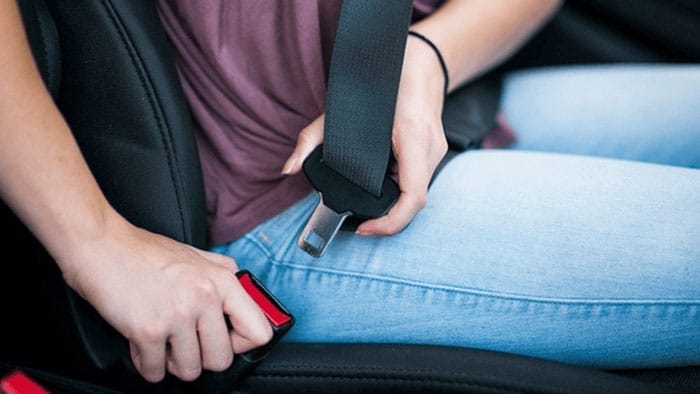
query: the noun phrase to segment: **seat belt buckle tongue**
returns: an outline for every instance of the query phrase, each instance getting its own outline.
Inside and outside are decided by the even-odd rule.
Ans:
[[[399,197],[399,188],[395,181],[388,176],[384,178],[381,194],[377,196],[367,191],[326,165],[323,161],[321,144],[304,160],[303,169],[305,174],[320,196],[319,202],[299,237],[297,243],[298,247],[314,257],[321,257],[347,218],[352,217],[361,220],[365,220],[385,215]]]
[[[319,191],[319,201],[307,223],[297,243],[300,248],[309,254],[314,257],[320,257],[325,251],[328,246],[347,218],[352,215],[350,212],[337,213],[326,205],[323,200],[323,194]]]

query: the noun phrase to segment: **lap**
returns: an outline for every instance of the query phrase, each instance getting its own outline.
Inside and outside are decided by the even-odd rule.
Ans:
[[[518,140],[513,147],[519,149],[581,154],[636,160],[690,167],[700,168],[700,112],[696,108],[700,100],[700,64],[617,64],[558,67],[518,71],[511,74],[505,80],[502,104],[504,115],[516,132]]]
[[[336,238],[324,257],[315,260],[297,248],[295,242],[316,200],[311,196],[232,243],[214,250],[234,256],[241,267],[253,270],[298,317],[298,326],[289,334],[292,340],[333,341],[395,341],[460,345],[510,351],[580,363],[659,363],[659,357],[649,359],[650,346],[641,346],[638,356],[628,350],[612,358],[607,347],[633,340],[659,344],[661,338],[676,337],[680,351],[665,341],[666,353],[700,363],[698,351],[681,350],[700,337],[700,271],[697,241],[700,237],[700,172],[684,168],[568,155],[510,151],[473,151],[462,154],[448,164],[432,185],[428,205],[402,233],[388,238],[364,238],[345,232]],[[621,331],[627,336],[621,340],[610,333]]]

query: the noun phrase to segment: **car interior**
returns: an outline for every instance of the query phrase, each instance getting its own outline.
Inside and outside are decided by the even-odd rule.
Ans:
[[[230,372],[213,373],[188,384],[171,377],[153,385],[140,378],[129,361],[124,341],[86,302],[66,286],[49,255],[9,208],[0,203],[0,222],[3,228],[5,261],[1,268],[0,377],[13,370],[22,370],[53,393],[194,392],[292,393],[423,392],[469,393],[700,393],[700,365],[638,370],[598,370],[516,355],[469,348],[395,343],[279,343],[252,373],[232,388]],[[45,83],[70,126],[93,173],[111,204],[134,224],[204,249],[207,245],[204,192],[190,114],[178,80],[173,51],[161,25],[154,2],[145,0],[19,0],[30,44]],[[484,101],[494,106],[493,82],[509,70],[570,64],[667,62],[696,63],[700,58],[700,2],[693,0],[569,0],[536,36],[504,64],[465,88],[471,95],[490,94]]]

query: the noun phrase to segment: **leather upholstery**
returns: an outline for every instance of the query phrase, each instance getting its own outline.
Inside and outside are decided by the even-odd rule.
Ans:
[[[194,125],[179,87],[171,50],[152,2],[140,0],[48,0],[51,18],[40,0],[20,0],[28,26],[37,18],[42,22],[27,29],[43,77],[53,93],[100,185],[115,208],[136,224],[197,246],[206,246],[206,228],[201,176],[192,129]],[[650,384],[613,374],[511,355],[469,349],[412,345],[344,344],[281,344],[240,389],[244,392],[529,392],[636,392],[665,392],[662,385]],[[158,385],[147,386],[130,371],[123,340],[91,311],[90,307],[72,292],[68,292],[79,332],[96,368],[83,370],[82,378],[129,391],[190,392],[195,387],[169,379]],[[54,355],[61,361],[69,360],[72,353]],[[100,371],[117,371],[107,377]]]

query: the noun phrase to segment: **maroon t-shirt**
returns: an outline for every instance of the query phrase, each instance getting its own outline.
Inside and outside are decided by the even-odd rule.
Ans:
[[[282,166],[295,147],[298,133],[324,111],[327,72],[341,4],[340,0],[158,0],[157,4],[166,30],[176,50],[179,75],[198,127],[196,135],[204,179],[211,243],[216,244],[233,240],[288,207],[312,191],[303,174],[288,176],[281,175]],[[417,19],[432,12],[440,0],[414,0]]]

